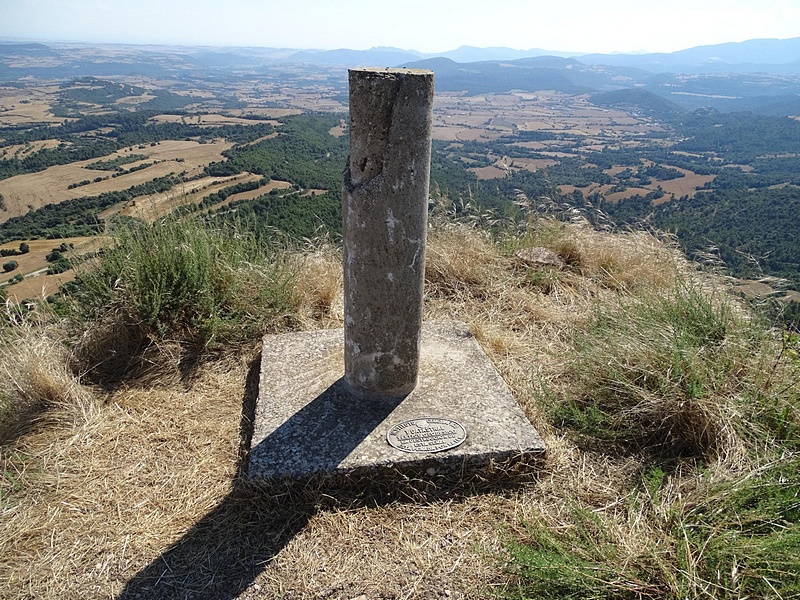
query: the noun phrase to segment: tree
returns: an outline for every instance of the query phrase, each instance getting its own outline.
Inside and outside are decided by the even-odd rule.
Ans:
[[[19,250],[20,254],[25,254],[29,252],[30,250],[29,244],[25,242],[21,242],[19,246]]]
[[[17,262],[12,260],[7,262],[3,264],[3,270],[6,272],[10,272],[18,268],[18,264]]]

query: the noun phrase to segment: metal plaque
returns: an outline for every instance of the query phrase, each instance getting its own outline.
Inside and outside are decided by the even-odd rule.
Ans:
[[[387,433],[387,440],[390,445],[402,451],[414,453],[433,453],[455,448],[465,441],[467,434],[466,429],[459,423],[450,419],[438,418],[420,418],[406,421],[393,426]]]

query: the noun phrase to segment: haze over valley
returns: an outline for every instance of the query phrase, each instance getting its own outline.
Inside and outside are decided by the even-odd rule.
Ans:
[[[510,219],[522,197],[535,210],[581,210],[589,221],[623,227],[646,224],[674,232],[689,253],[712,252],[740,278],[782,277],[790,289],[800,283],[795,216],[800,205],[800,40],[761,40],[689,49],[670,54],[558,56],[500,48],[463,48],[433,56],[392,49],[313,51],[279,49],[18,43],[0,43],[0,135],[1,239],[12,246],[16,241],[102,233],[116,217],[152,220],[192,206],[225,218],[268,202],[285,202],[279,213],[299,212],[307,217],[281,216],[292,221],[291,235],[309,235],[319,224],[338,232],[338,181],[345,154],[347,97],[346,68],[360,64],[432,69],[436,78],[433,187],[440,203],[491,210]],[[302,161],[314,161],[316,176],[279,166],[265,157],[286,152],[289,132],[322,127],[327,133],[304,146]],[[48,291],[70,274],[52,274]],[[41,280],[17,293],[23,296],[42,284]],[[8,272],[5,281],[21,274]]]

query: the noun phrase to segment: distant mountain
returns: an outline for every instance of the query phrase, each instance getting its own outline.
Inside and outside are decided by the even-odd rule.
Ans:
[[[57,78],[61,77],[139,75],[156,77],[207,71],[215,75],[240,74],[243,69],[258,75],[281,69],[312,76],[317,71],[329,71],[331,67],[375,66],[428,68],[436,72],[436,88],[440,91],[462,91],[478,94],[523,91],[554,90],[571,94],[584,93],[595,94],[627,89],[651,92],[688,111],[708,107],[724,112],[750,111],[771,116],[800,116],[800,37],[785,40],[769,39],[697,47],[666,54],[622,55],[597,54],[572,57],[537,49],[519,50],[503,47],[480,48],[465,46],[436,56],[392,47],[377,47],[366,50],[301,50],[243,47],[186,47],[171,49],[143,46],[126,46],[124,58],[95,57],[76,46],[0,41],[0,81],[12,81],[24,77]],[[620,102],[634,107],[646,114],[669,116],[675,106],[658,105],[654,98],[635,91],[616,95],[595,97],[598,102]]]
[[[326,51],[314,50],[306,50],[300,51],[288,57],[289,62],[309,63],[316,64],[352,66],[379,66],[394,67],[410,61],[417,60],[423,56],[419,53],[388,47],[378,47],[367,50],[356,50],[342,49]]]
[[[566,58],[578,55],[577,53],[550,51],[540,49],[520,50],[504,47],[494,47],[482,48],[464,45],[454,50],[433,55],[427,55],[430,57],[438,56],[448,58],[457,62],[474,62],[496,60],[514,60],[528,57],[549,56],[555,56]]]
[[[39,43],[8,43],[0,42],[0,56],[27,56],[31,57],[52,56],[57,56],[58,53],[47,45]]]
[[[788,39],[759,39],[736,43],[729,43],[695,47],[671,53],[655,53],[638,55],[624,54],[593,54],[578,56],[579,60],[587,64],[633,67],[653,72],[698,73],[721,72],[777,72],[800,73],[800,38]]]
[[[440,57],[405,63],[404,67],[434,70],[437,91],[462,91],[473,94],[506,93],[515,90],[528,91],[553,90],[569,94],[592,93],[592,101],[598,105],[632,108],[641,114],[666,121],[672,120],[684,112],[710,106],[724,112],[747,111],[774,116],[800,115],[800,76],[763,73],[718,73],[698,74],[688,77],[684,74],[654,73],[632,67],[597,64],[584,64],[581,59],[541,56],[510,60],[500,60],[463,63]]]
[[[545,56],[555,56],[563,58],[575,56],[579,53],[549,51],[540,49],[520,50],[504,47],[494,47],[482,48],[471,46],[462,46],[454,50],[440,53],[424,53],[390,47],[378,47],[367,50],[354,50],[342,49],[326,51],[322,50],[305,50],[297,52],[287,59],[292,62],[301,62],[313,64],[336,64],[348,66],[362,65],[385,66],[397,66],[410,61],[440,57],[463,63],[489,61],[509,60]]]
[[[576,58],[585,65],[638,69],[654,73],[685,73],[689,74],[722,72],[745,73],[800,73],[800,38],[785,39],[761,39],[739,42],[695,47],[671,53],[627,54],[586,54],[538,49],[520,50],[504,47],[481,48],[472,46],[463,46],[451,51],[429,54],[389,47],[380,47],[367,50],[304,50],[289,56],[288,61],[318,64],[396,66],[421,59],[447,58],[459,63],[469,63],[495,61],[515,61],[526,58],[548,56],[563,58]]]
[[[434,71],[436,79],[436,89],[442,91],[465,91],[471,93],[497,93],[515,90],[533,91],[542,90],[553,90],[573,94],[621,88],[619,80],[631,80],[630,76],[622,70],[605,67],[587,66],[574,59],[548,56],[511,60],[459,63],[446,58],[433,58],[406,63],[402,66],[410,68],[428,69]]]

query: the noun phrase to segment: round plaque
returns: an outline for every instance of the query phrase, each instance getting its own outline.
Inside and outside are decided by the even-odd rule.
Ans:
[[[438,418],[420,418],[406,421],[393,426],[387,433],[387,440],[390,445],[402,451],[416,453],[433,453],[455,448],[465,441],[467,433],[465,428],[459,423],[450,419]]]

